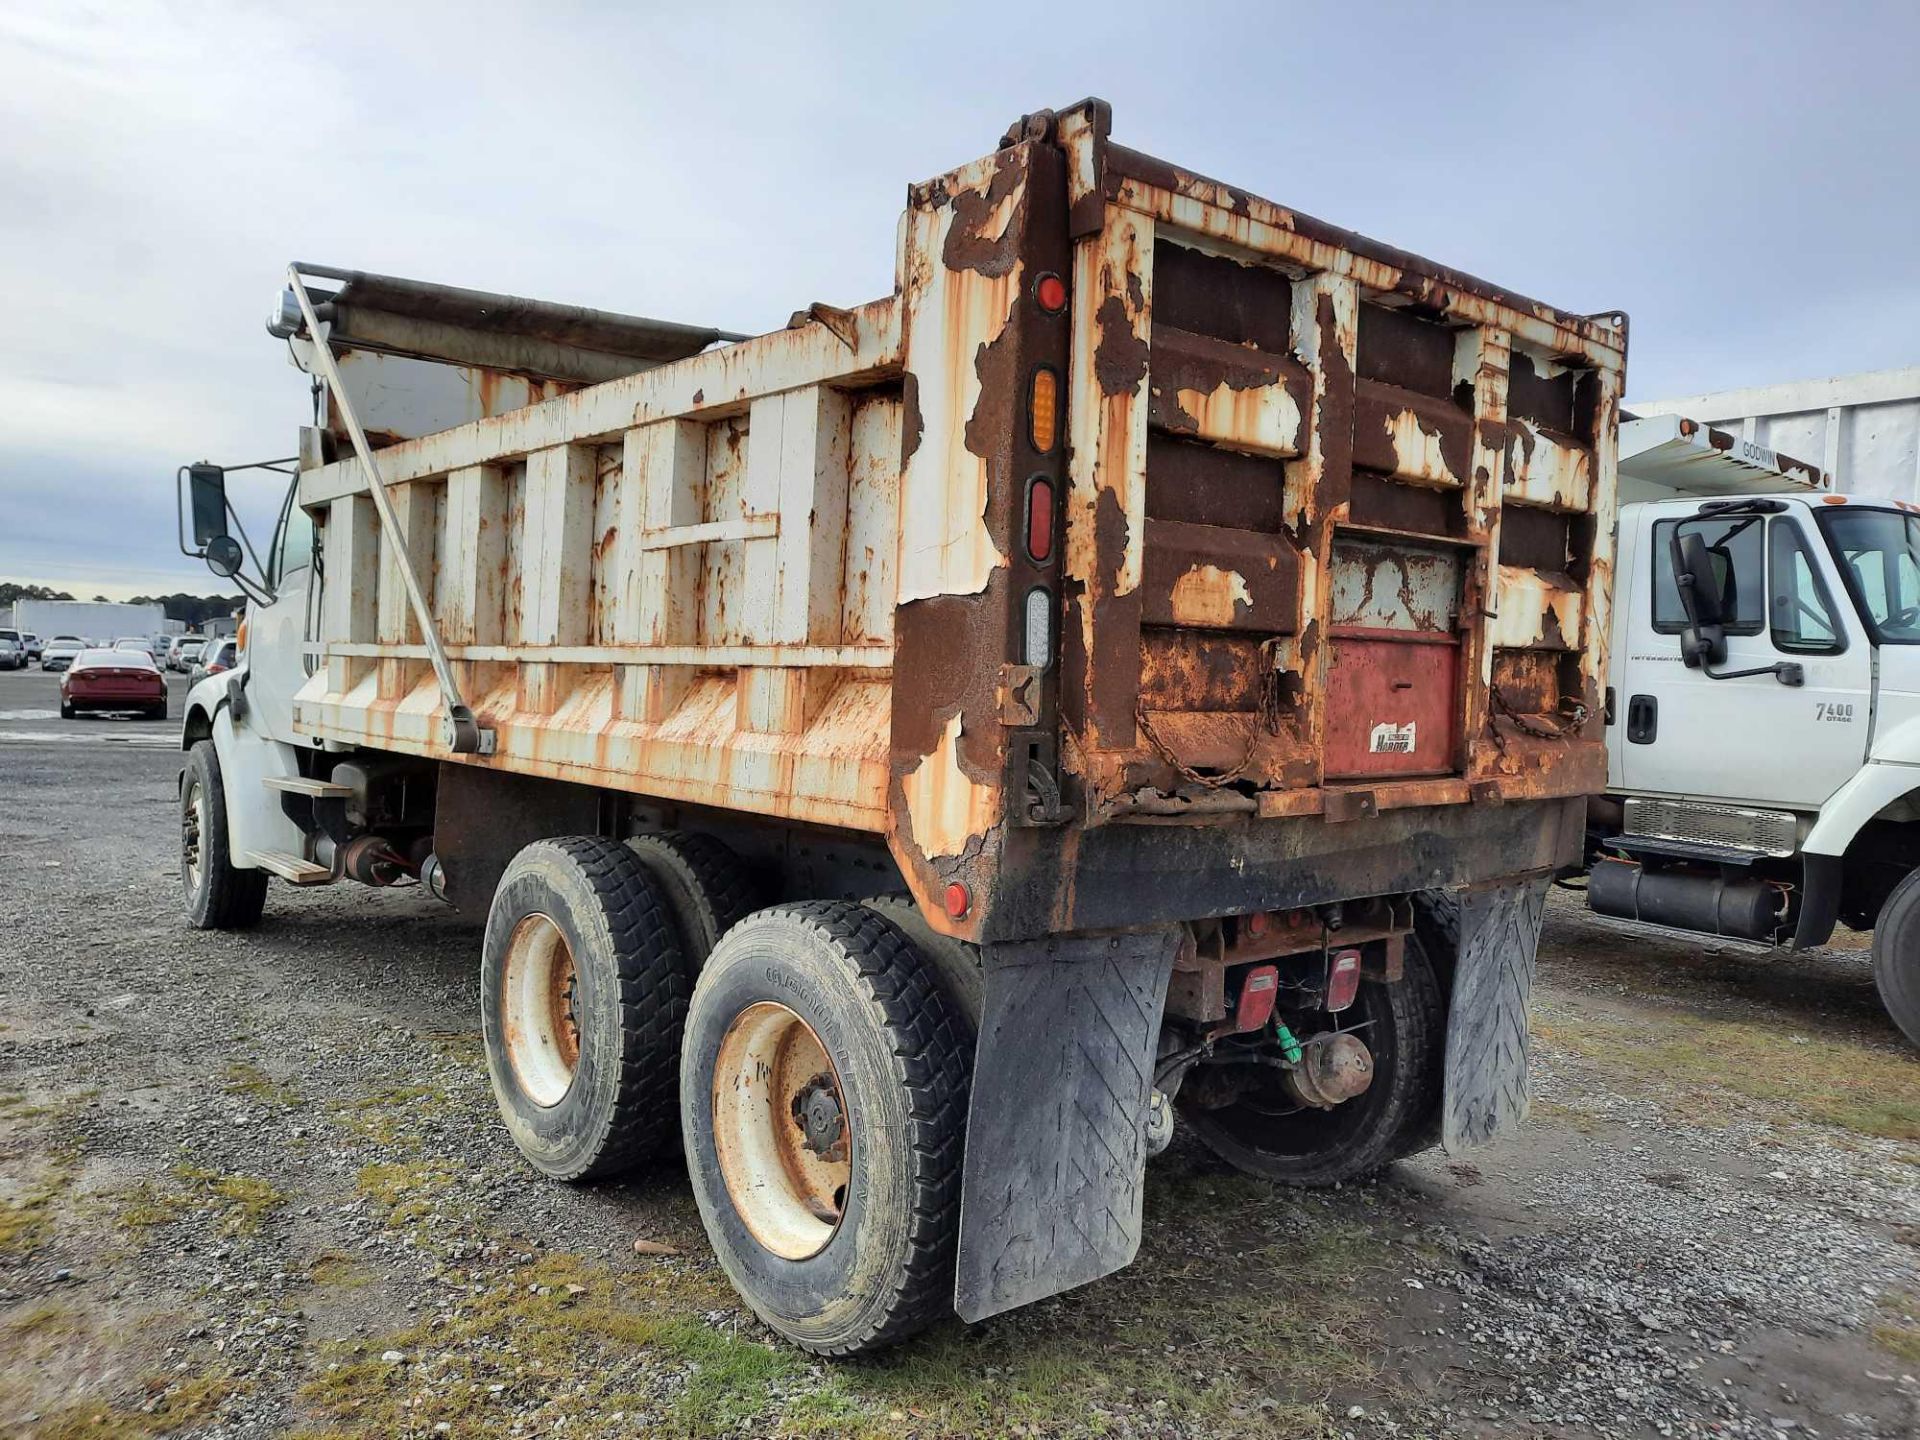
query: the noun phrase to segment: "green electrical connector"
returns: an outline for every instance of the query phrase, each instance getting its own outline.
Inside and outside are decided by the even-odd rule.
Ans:
[[[1294,1036],[1284,1022],[1275,1020],[1277,1036],[1288,1064],[1299,1064],[1302,1058],[1303,1051],[1300,1043]]]

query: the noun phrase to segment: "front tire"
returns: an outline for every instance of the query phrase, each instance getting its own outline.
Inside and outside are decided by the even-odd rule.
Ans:
[[[681,1069],[682,1125],[695,1198],[720,1263],[746,1302],[771,1328],[816,1355],[847,1355],[893,1344],[951,1313],[970,1055],[965,1026],[907,937],[887,919],[855,903],[819,902],[766,909],[735,926],[711,955],[695,989]]]
[[[190,925],[202,930],[231,930],[249,928],[261,920],[269,876],[258,869],[240,869],[232,863],[223,778],[214,741],[203,738],[191,747],[183,774],[180,798],[181,851],[183,896]]]
[[[622,844],[597,836],[539,841],[521,850],[505,871],[490,907],[482,950],[481,983],[483,1036],[494,1093],[509,1132],[528,1161],[551,1178],[577,1182],[622,1174],[671,1145],[677,1120],[677,1059],[689,992],[685,962],[663,896],[645,866]]]
[[[1910,1043],[1920,1047],[1920,870],[1903,879],[1884,901],[1874,926],[1872,946],[1874,977],[1884,1007]]]

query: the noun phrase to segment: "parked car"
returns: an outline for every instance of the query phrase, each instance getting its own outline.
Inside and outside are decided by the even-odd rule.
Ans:
[[[111,648],[117,651],[136,651],[147,654],[151,658],[158,658],[153,656],[151,641],[148,637],[135,636],[116,638]]]
[[[237,661],[237,640],[232,637],[221,637],[209,641],[203,650],[201,657],[194,665],[190,673],[190,685],[196,685],[208,676],[225,672],[233,668]]]
[[[4,642],[4,648],[0,648],[0,668],[11,669],[24,669],[28,662],[27,652],[21,632],[15,629],[0,629],[0,642]]]
[[[84,711],[138,711],[152,719],[166,719],[168,709],[166,680],[145,650],[96,649],[83,650],[64,673],[61,682],[61,717],[69,720]]]
[[[165,659],[166,668],[187,673],[199,656],[204,644],[204,638],[197,636],[180,636],[173,638]]]
[[[53,637],[44,644],[41,655],[41,670],[46,671],[65,671],[75,658],[90,646],[83,637],[62,635]]]
[[[151,652],[157,663],[164,664],[170,650],[174,636],[167,634],[158,634],[150,637],[150,644]]]
[[[38,660],[41,656],[44,648],[41,638],[31,632],[23,632],[22,637],[23,645],[30,660]]]

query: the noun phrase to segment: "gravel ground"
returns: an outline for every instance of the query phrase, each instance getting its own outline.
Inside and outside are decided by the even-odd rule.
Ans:
[[[1423,1156],[1375,1183],[1318,1196],[1277,1192],[1225,1172],[1183,1141],[1153,1167],[1143,1259],[1123,1275],[975,1328],[952,1324],[884,1361],[824,1366],[774,1343],[737,1303],[711,1259],[678,1164],[622,1185],[572,1189],[543,1183],[519,1162],[495,1117],[478,1048],[474,968],[479,925],[413,892],[274,889],[263,928],[243,937],[191,933],[177,916],[171,726],[53,719],[52,676],[0,674],[0,857],[8,877],[0,942],[0,1434],[52,1436],[858,1434],[1904,1437],[1920,1433],[1920,1065],[1877,1010],[1863,953],[1845,947],[1787,961],[1599,921],[1562,896],[1550,911],[1537,1013],[1538,1114],[1525,1134],[1462,1160]]]

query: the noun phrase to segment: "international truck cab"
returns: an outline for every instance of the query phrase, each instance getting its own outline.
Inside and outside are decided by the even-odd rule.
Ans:
[[[1874,974],[1885,1005],[1907,1037],[1920,1045],[1920,529],[1920,506],[1832,494],[1820,473],[1766,453],[1755,457],[1746,482],[1773,480],[1776,493],[1716,494],[1697,484],[1687,497],[1627,502],[1618,520],[1615,621],[1608,687],[1608,794],[1589,805],[1588,901],[1598,913],[1739,939],[1808,948],[1828,941],[1837,921],[1874,932]],[[1635,452],[1629,420],[1622,441],[1622,493],[1631,494]],[[1713,431],[1696,427],[1711,452]]]

